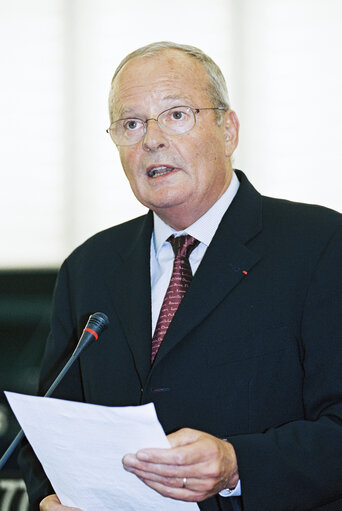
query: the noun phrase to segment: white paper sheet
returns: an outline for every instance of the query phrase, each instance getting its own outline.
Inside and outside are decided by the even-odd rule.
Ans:
[[[197,504],[178,501],[163,497],[140,481],[136,476],[123,470],[122,461],[124,454],[133,453],[142,448],[153,447],[168,448],[169,444],[164,432],[157,418],[153,404],[131,407],[110,407],[5,392],[7,399],[57,494],[63,505],[77,507],[86,511],[199,511]]]

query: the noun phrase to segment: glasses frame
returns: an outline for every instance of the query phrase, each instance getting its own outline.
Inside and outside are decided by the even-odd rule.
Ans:
[[[189,129],[181,133],[172,133],[171,136],[178,136],[187,133],[193,129],[196,125],[197,117],[195,116],[201,112],[199,111],[206,110],[214,110],[227,111],[227,108],[222,106],[220,107],[211,107],[195,108],[188,105],[178,105],[167,109],[163,111],[155,118],[149,118],[145,120],[138,118],[130,117],[117,119],[117,120],[112,122],[110,126],[106,131],[110,136],[115,145],[121,147],[129,146],[134,145],[138,143],[143,139],[146,134],[147,130],[147,122],[153,120],[157,122],[160,129],[165,132],[163,125],[160,124],[159,121],[160,116],[169,111],[174,109],[181,108],[187,108],[191,110],[193,114],[194,120],[193,126]],[[118,144],[114,141],[111,133],[111,129],[113,125],[119,122],[125,120],[133,120],[142,122],[144,126],[144,130],[142,136],[137,141],[130,144]]]

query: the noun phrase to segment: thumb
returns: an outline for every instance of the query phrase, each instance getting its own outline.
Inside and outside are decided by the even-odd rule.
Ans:
[[[59,499],[56,494],[51,494],[43,499],[40,503],[39,508],[40,511],[82,511],[78,508],[64,506],[61,504]]]
[[[183,446],[195,442],[200,438],[203,433],[197,430],[188,428],[183,428],[167,436],[167,437],[170,444],[171,448]]]

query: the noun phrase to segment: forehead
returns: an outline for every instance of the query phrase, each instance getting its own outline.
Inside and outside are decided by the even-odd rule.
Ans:
[[[117,115],[135,113],[135,115],[144,114],[143,109],[151,110],[167,108],[176,104],[190,104],[190,106],[210,106],[211,103],[207,92],[208,80],[206,71],[202,64],[192,57],[176,50],[166,50],[154,56],[146,57],[138,57],[131,60],[122,68],[115,80],[112,93],[113,103],[111,107],[113,112]]]

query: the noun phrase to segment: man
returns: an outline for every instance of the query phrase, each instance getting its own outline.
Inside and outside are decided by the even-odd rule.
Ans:
[[[87,350],[56,391],[56,397],[109,405],[137,405],[153,401],[159,418],[170,440],[171,450],[147,449],[124,456],[123,466],[161,494],[175,499],[198,502],[202,510],[286,511],[291,510],[342,510],[342,263],[342,218],[338,213],[322,208],[262,197],[256,192],[242,172],[233,172],[230,159],[238,143],[239,122],[235,113],[229,108],[224,78],[215,64],[197,48],[167,43],[155,43],[130,54],[119,66],[113,79],[110,95],[111,125],[109,131],[119,151],[122,165],[136,198],[151,210],[147,215],[98,234],[76,250],[63,264],[56,287],[52,326],[43,364],[40,392],[44,392],[72,351],[88,315],[99,309],[110,317],[110,328],[103,335],[100,344]],[[27,445],[20,454],[34,509],[68,511],[60,503]],[[187,253],[180,252],[187,242]]]

